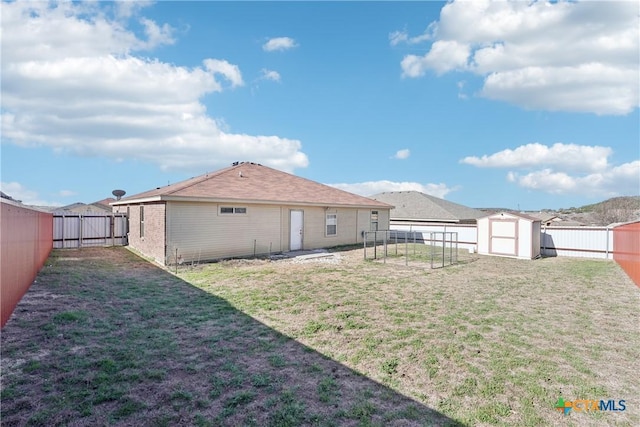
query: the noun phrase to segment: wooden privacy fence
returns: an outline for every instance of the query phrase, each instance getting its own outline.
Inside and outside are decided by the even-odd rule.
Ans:
[[[98,246],[122,246],[127,244],[128,220],[126,214],[107,214],[102,215],[98,214],[80,215],[54,215],[53,220],[53,248],[76,248]]]
[[[52,248],[52,215],[22,206],[17,203],[1,198],[0,202],[1,206],[0,237],[0,271],[1,327],[5,324],[16,306],[35,278],[38,272],[45,262]]]
[[[614,250],[614,260],[620,265],[630,278],[634,281],[636,285],[640,286],[640,221],[630,223],[621,225],[614,228],[613,242]]]

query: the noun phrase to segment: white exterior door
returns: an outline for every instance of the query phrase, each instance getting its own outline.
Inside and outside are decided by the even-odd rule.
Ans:
[[[299,210],[291,210],[290,213],[290,250],[293,251],[302,249],[303,235],[303,211]]]

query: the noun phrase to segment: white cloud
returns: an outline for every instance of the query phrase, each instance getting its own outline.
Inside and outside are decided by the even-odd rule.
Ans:
[[[265,80],[269,80],[277,82],[280,82],[281,78],[281,76],[277,71],[265,69],[260,70],[262,75],[261,75],[260,79]]]
[[[430,70],[440,74],[452,71],[468,71],[484,77],[484,86],[479,95],[492,99],[506,101],[525,108],[557,111],[590,112],[601,115],[619,115],[631,113],[638,105],[640,88],[639,64],[638,9],[636,2],[495,2],[487,0],[478,0],[473,2],[455,1],[444,6],[439,21],[431,23],[426,33],[432,34],[435,41],[428,52],[421,56],[408,54],[401,62],[404,77],[420,77]],[[410,35],[397,32],[392,40],[397,43],[411,39]]]
[[[279,37],[275,38],[271,38],[262,46],[263,50],[270,52],[273,51],[282,51],[290,49],[298,46],[296,42],[293,38],[287,37]]]
[[[36,191],[30,190],[23,185],[17,182],[0,182],[0,190],[15,200],[21,201],[24,205],[47,206],[60,206],[62,203],[43,200]]]
[[[204,62],[206,69],[214,74],[220,74],[230,81],[233,87],[240,86],[244,85],[244,83],[238,66],[231,64],[225,60],[210,59],[206,59]]]
[[[58,194],[63,197],[69,197],[77,195],[77,193],[71,190],[60,190]]]
[[[468,99],[468,96],[464,91],[466,83],[465,81],[459,81],[457,82],[458,92],[458,98],[461,99]]]
[[[327,185],[353,193],[365,196],[370,196],[381,192],[402,191],[417,191],[437,197],[443,198],[449,193],[456,190],[456,188],[449,188],[445,183],[436,184],[430,183],[426,184],[422,184],[414,182],[396,182],[385,180],[349,184],[345,183],[333,184],[327,184]]]
[[[480,167],[505,168],[522,168],[552,166],[565,170],[580,171],[600,171],[609,168],[607,159],[612,153],[611,148],[607,147],[557,143],[550,147],[539,143],[532,143],[520,146],[513,150],[508,149],[489,155],[464,157],[460,162]]]
[[[397,159],[401,159],[401,160],[409,158],[410,154],[410,150],[408,149],[400,149],[402,150],[398,150],[393,157],[393,158]]]
[[[139,22],[143,25],[145,34],[147,37],[147,41],[142,45],[147,49],[149,49],[159,45],[168,44],[173,44],[175,41],[172,34],[174,29],[167,24],[163,24],[162,26],[157,25],[154,21],[143,17]]]
[[[418,77],[422,76],[430,69],[434,69],[438,75],[453,70],[463,70],[468,68],[467,62],[468,60],[470,49],[469,45],[455,41],[436,41],[432,46],[430,51],[423,56],[409,55],[405,56],[401,63],[404,77]]]
[[[555,172],[549,168],[523,175],[513,172],[508,173],[508,180],[528,189],[539,190],[553,194],[578,194],[589,196],[613,197],[623,195],[638,195],[640,191],[640,160],[611,168],[605,171],[579,176],[572,176],[564,172]]]
[[[459,162],[486,168],[498,168],[521,169],[525,172],[511,171],[507,172],[507,180],[524,188],[555,194],[579,194],[589,196],[610,197],[624,195],[640,195],[640,160],[614,166],[608,163],[608,158],[612,153],[611,147],[585,146],[557,143],[550,147],[537,143],[520,146],[513,150],[508,149],[489,155],[465,157]]]
[[[395,31],[389,34],[389,40],[391,46],[395,46],[401,43],[413,44],[417,44],[433,39],[433,26],[431,26],[426,29],[424,33],[418,36],[410,37],[406,30],[399,31]]]
[[[171,41],[169,27],[146,20],[143,30],[147,38],[141,39],[118,20],[109,18],[100,7],[103,3],[70,3],[15,2],[2,4],[3,51],[2,70],[2,143],[9,142],[24,146],[47,146],[57,151],[64,151],[86,156],[100,156],[115,159],[135,158],[157,164],[164,169],[183,169],[195,172],[226,165],[239,159],[249,159],[287,171],[308,166],[308,158],[301,150],[300,141],[274,136],[250,135],[234,133],[217,125],[221,120],[212,118],[201,100],[206,95],[222,91],[225,80],[233,88],[244,84],[239,68],[225,60],[205,58],[201,66],[185,67],[132,55],[135,51]],[[122,13],[136,13],[136,7]]]

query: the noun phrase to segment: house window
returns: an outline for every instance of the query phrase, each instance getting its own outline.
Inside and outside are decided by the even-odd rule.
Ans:
[[[327,213],[326,216],[326,236],[333,236],[337,235],[337,214],[335,213]]]
[[[220,214],[246,214],[247,212],[247,208],[245,207],[226,207],[222,206],[224,207],[220,207]]]
[[[140,227],[139,225],[140,231],[140,238],[144,238],[144,206],[140,206]]]
[[[371,220],[370,231],[377,231],[378,229],[378,211],[371,211]]]

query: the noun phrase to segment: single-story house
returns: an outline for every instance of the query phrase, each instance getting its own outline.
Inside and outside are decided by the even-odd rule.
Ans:
[[[108,198],[89,204],[79,202],[53,209],[52,212],[57,215],[103,215],[112,213],[112,207],[108,204],[116,200],[112,198]]]
[[[371,198],[395,206],[391,211],[391,223],[399,225],[403,224],[412,223],[416,224],[423,223],[431,223],[435,222],[442,223],[469,224],[475,224],[477,219],[486,215],[481,211],[416,191],[396,191],[394,192],[383,192],[369,197]]]
[[[230,167],[173,184],[120,199],[111,203],[115,213],[127,213],[129,220],[129,246],[165,266],[177,263],[269,254],[290,251],[314,249],[361,243],[364,231],[389,229],[389,213],[393,206],[251,162],[236,162]]]
[[[452,239],[456,241],[459,248],[469,250],[475,250],[477,239],[476,219],[485,215],[482,211],[471,208],[433,196],[416,191],[396,191],[394,192],[384,192],[369,197],[373,199],[395,206],[391,211],[390,228],[397,231],[414,233],[413,235],[425,242],[434,239],[438,240],[443,238],[442,233],[456,233],[452,235],[447,235],[446,239]]]

